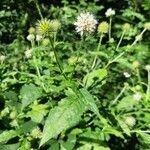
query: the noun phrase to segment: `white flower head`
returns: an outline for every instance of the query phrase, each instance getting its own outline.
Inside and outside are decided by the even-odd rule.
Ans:
[[[145,68],[147,71],[150,71],[150,65],[146,65]]]
[[[29,41],[33,41],[35,38],[34,34],[29,34],[27,37],[28,42]]]
[[[43,37],[40,35],[36,35],[36,40],[37,42],[41,41]]]
[[[94,32],[94,31],[96,28],[96,24],[98,23],[94,16],[88,12],[85,13],[83,12],[81,13],[80,14],[77,18],[76,22],[74,24],[76,27],[76,31],[82,36],[84,32],[88,32],[89,33]]]
[[[134,100],[138,101],[141,100],[142,96],[139,92],[135,93],[133,96]]]
[[[26,50],[25,53],[26,58],[31,58],[32,56],[32,50],[30,49],[28,50]]]
[[[123,75],[127,78],[129,78],[131,76],[128,72],[124,72]]]
[[[111,8],[107,9],[107,11],[105,13],[106,17],[110,17],[114,15],[115,15],[115,10],[114,10]]]
[[[4,62],[4,61],[6,58],[6,56],[4,55],[0,55],[0,62]]]
[[[136,119],[134,117],[130,116],[129,116],[125,118],[125,122],[129,127],[133,127],[136,123]]]

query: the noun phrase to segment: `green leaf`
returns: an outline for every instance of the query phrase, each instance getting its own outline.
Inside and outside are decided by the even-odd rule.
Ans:
[[[104,79],[107,75],[107,70],[105,69],[97,69],[99,70],[95,70],[89,73],[84,77],[83,82],[85,86],[86,84],[86,88],[90,87],[94,82],[95,77],[96,78],[100,81]]]
[[[117,106],[116,106],[118,110],[132,110],[135,105],[138,104],[138,101],[134,100],[133,97],[134,96],[127,96],[125,97],[121,100],[119,102]]]
[[[96,114],[99,118],[103,124],[107,125],[108,124],[106,119],[101,116],[99,112],[98,108],[92,95],[84,88],[83,88],[79,90],[81,93],[83,97],[83,99],[85,102],[89,107],[88,108]]]
[[[19,146],[19,143],[15,144],[10,144],[4,145],[0,145],[0,150],[18,150]]]
[[[120,126],[125,133],[129,136],[131,136],[129,127],[128,127],[126,123],[120,119],[117,119]]]
[[[5,131],[0,134],[0,144],[2,142],[6,142],[11,139],[17,136],[18,135],[18,131],[14,130],[8,130],[10,131]]]
[[[150,134],[149,134],[142,132],[138,132],[139,134],[139,138],[141,142],[142,143],[150,145]]]
[[[67,97],[60,101],[59,105],[52,109],[51,110],[47,119],[45,123],[45,125],[43,131],[42,140],[41,138],[40,146],[41,146],[47,142],[50,139],[57,136],[59,134],[64,130],[65,130],[73,126],[78,123],[81,118],[81,115],[86,111],[87,107],[83,100],[78,96],[76,95],[78,94],[73,93],[72,96]]]
[[[42,90],[34,85],[32,84],[28,84],[30,85],[25,85],[21,88],[20,95],[22,99],[22,110],[27,106],[32,103],[32,102],[36,100],[40,97],[42,96]]]
[[[121,137],[120,138],[124,139],[124,137],[122,133],[122,132],[119,131],[114,128],[109,126],[110,127],[104,127],[103,132],[106,133],[114,135],[117,137]]]
[[[46,110],[48,106],[49,105],[40,104],[36,104],[38,105],[33,105],[31,106],[32,110],[27,113],[28,116],[32,118],[30,119],[35,122],[40,123],[45,115],[47,114],[48,110]]]

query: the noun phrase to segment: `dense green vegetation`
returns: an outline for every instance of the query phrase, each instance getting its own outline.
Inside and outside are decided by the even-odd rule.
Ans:
[[[74,0],[70,1],[64,0],[25,0],[0,0],[0,7],[0,86],[0,150],[150,150],[150,37],[150,4],[149,0],[107,0],[103,1],[97,0]]]

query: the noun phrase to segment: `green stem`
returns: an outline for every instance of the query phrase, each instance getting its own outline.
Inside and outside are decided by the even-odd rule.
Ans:
[[[102,44],[103,35],[102,33],[99,39],[99,41],[96,52],[98,52],[100,50],[101,42]],[[91,70],[94,69],[96,63],[97,57],[97,55],[96,55],[93,61],[92,65]]]
[[[40,83],[41,81],[42,88],[43,88],[46,93],[47,91],[44,84],[41,80],[41,76],[39,68],[37,64],[37,61],[35,56],[33,56],[33,58],[36,70]]]
[[[123,39],[125,32],[124,30],[123,32],[120,39],[116,48],[116,52],[117,51]]]
[[[128,86],[124,86],[120,93],[118,95],[113,101],[112,104],[114,105],[122,95],[126,89],[127,87]]]
[[[123,52],[120,54],[111,61],[109,61],[105,67],[106,68],[112,63],[116,61],[121,57],[123,57],[121,56],[125,54],[125,52]]]
[[[112,17],[110,17],[109,22],[109,42],[111,38],[111,31],[112,21]]]
[[[148,82],[146,95],[146,99],[147,101],[150,97],[150,70],[148,70]]]
[[[62,75],[63,75],[66,80],[68,80],[68,79],[64,72],[63,71],[62,66],[60,64],[59,59],[57,55],[57,53],[55,47],[55,46],[51,37],[49,36],[50,41],[52,49],[54,53],[56,60],[57,64]]]
[[[137,37],[135,40],[131,45],[131,47],[135,45],[138,41]],[[138,35],[141,36],[142,38],[142,36],[145,32],[147,29],[143,29],[143,31]]]
[[[34,0],[36,7],[41,18],[42,20],[43,18],[42,14],[40,8],[40,7],[37,1],[38,0]]]

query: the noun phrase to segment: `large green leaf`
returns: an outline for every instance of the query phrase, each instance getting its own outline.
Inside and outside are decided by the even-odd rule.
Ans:
[[[84,77],[83,81],[84,85],[88,88],[89,87],[94,83],[94,79],[96,78],[101,81],[102,80],[107,76],[107,70],[105,69],[99,69],[95,70],[89,73]]]
[[[11,139],[17,136],[18,135],[18,131],[14,130],[8,130],[10,131],[5,131],[0,134],[0,144],[2,142],[6,142]]]
[[[21,88],[20,95],[22,99],[22,109],[23,109],[30,104],[35,100],[36,100],[40,97],[42,96],[42,90],[38,87],[32,84],[28,84],[30,85],[25,85]]]
[[[81,118],[81,115],[86,111],[87,107],[87,106],[81,98],[74,93],[73,95],[63,99],[59,104],[59,105],[52,109],[51,110],[47,119],[45,123],[44,129],[43,131],[43,135],[41,140],[40,145],[41,146],[45,143],[50,139],[57,136],[58,134],[64,130],[68,129],[68,128],[73,126],[78,123]]]

